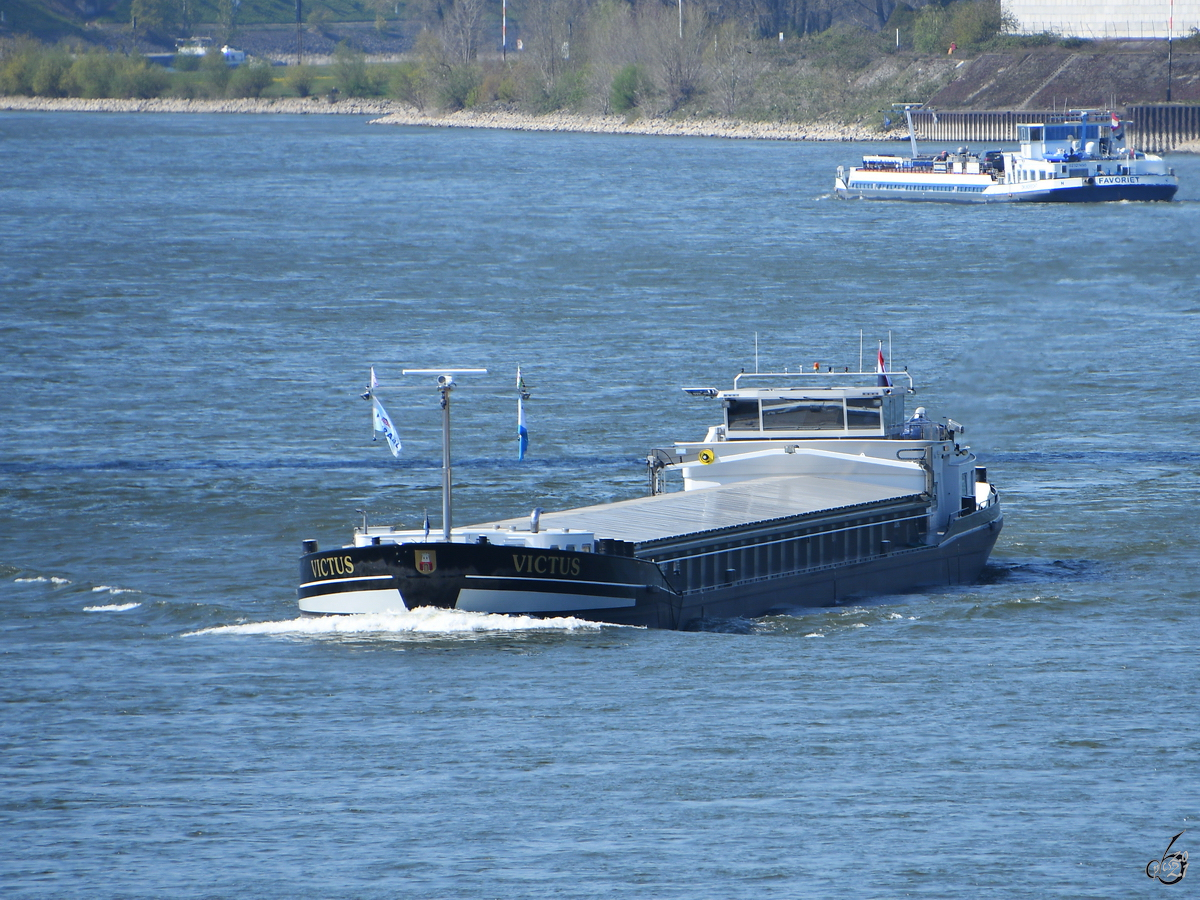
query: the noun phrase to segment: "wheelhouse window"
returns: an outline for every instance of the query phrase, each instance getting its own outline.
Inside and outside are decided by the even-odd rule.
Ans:
[[[882,418],[882,399],[878,397],[869,397],[865,398],[847,398],[846,402],[847,410],[847,429],[852,430],[870,430],[877,431],[881,428]]]
[[[731,399],[726,401],[727,430],[760,431],[759,404],[757,400],[745,400]]]
[[[763,429],[769,431],[835,430],[844,430],[843,406],[841,401],[800,398],[784,398],[776,400],[764,400],[762,406]]]

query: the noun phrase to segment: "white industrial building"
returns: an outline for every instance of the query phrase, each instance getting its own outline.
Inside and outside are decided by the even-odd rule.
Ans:
[[[1189,37],[1194,29],[1200,29],[1200,0],[1115,0],[1002,0],[1004,10],[1018,22],[1017,33],[1032,34],[1048,32],[1067,37],[1094,39],[1160,39]]]

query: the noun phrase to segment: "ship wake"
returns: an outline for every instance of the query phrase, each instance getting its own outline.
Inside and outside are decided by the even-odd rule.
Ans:
[[[540,618],[471,612],[430,607],[423,607],[399,612],[315,617],[300,617],[288,620],[246,623],[211,627],[188,633],[183,636],[214,635],[272,635],[298,637],[381,636],[447,637],[539,632],[564,633],[598,631],[604,626],[599,623],[572,617]]]

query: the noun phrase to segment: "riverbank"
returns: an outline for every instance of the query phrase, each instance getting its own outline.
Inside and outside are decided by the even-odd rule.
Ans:
[[[691,120],[639,119],[628,121],[624,116],[588,116],[557,112],[539,116],[502,111],[480,111],[472,110],[434,114],[423,112],[396,101],[348,98],[332,103],[323,98],[189,100],[158,98],[141,100],[60,98],[0,97],[0,111],[198,113],[221,114],[359,115],[372,117],[371,124],[456,128],[483,128],[508,130],[673,136],[694,136],[742,139],[801,141],[894,141],[904,137],[900,132],[884,133],[857,126],[826,122],[800,123],[747,122],[732,120],[700,119]]]
[[[629,122],[622,116],[589,116],[558,112],[538,116],[502,111],[469,110],[435,114],[423,112],[396,101],[349,98],[332,103],[323,98],[189,100],[156,98],[139,100],[58,98],[0,97],[0,111],[111,112],[320,115],[354,115],[370,117],[369,124],[453,128],[475,128],[526,131],[706,137],[729,139],[831,142],[892,142],[906,139],[906,133],[894,130],[885,133],[858,126],[827,122],[797,123],[750,122],[715,119],[637,119]],[[1200,141],[1179,139],[1169,153],[1200,153]]]

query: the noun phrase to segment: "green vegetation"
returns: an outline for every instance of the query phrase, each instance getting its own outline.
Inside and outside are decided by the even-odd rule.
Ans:
[[[61,46],[48,48],[29,40],[18,40],[7,45],[0,60],[0,94],[54,97],[116,98],[148,98],[160,96],[167,90],[170,80],[167,72],[160,67],[148,64],[145,59],[91,51],[73,55]]]
[[[630,63],[621,69],[613,79],[610,90],[610,103],[613,110],[619,113],[626,113],[640,105],[643,99],[651,94],[652,86],[641,68],[635,63]]]
[[[983,51],[1053,43],[1053,35],[1022,39],[1008,33],[998,0],[939,0],[917,9],[885,0],[875,4],[872,25],[836,24],[780,4],[771,18],[749,16],[749,0],[726,0],[721,18],[695,3],[679,7],[649,0],[515,0],[510,5],[510,27],[519,28],[524,48],[502,59],[493,49],[496,4],[479,0],[422,0],[422,5],[385,0],[310,0],[304,7],[310,29],[337,34],[336,19],[354,16],[383,30],[396,13],[428,23],[401,62],[372,63],[360,47],[342,39],[328,65],[274,68],[259,61],[231,69],[215,48],[204,57],[178,55],[170,71],[136,57],[87,50],[75,39],[49,47],[27,39],[0,40],[0,93],[61,97],[305,97],[337,91],[341,97],[392,98],[424,110],[498,107],[537,114],[557,110],[636,116],[723,116],[747,120],[810,121],[823,117],[862,122],[895,100],[928,97],[949,79],[959,57]],[[294,0],[121,0],[106,7],[109,16],[138,15],[138,30],[178,33],[191,21],[214,21],[227,32],[258,19],[280,22],[295,18]]]

